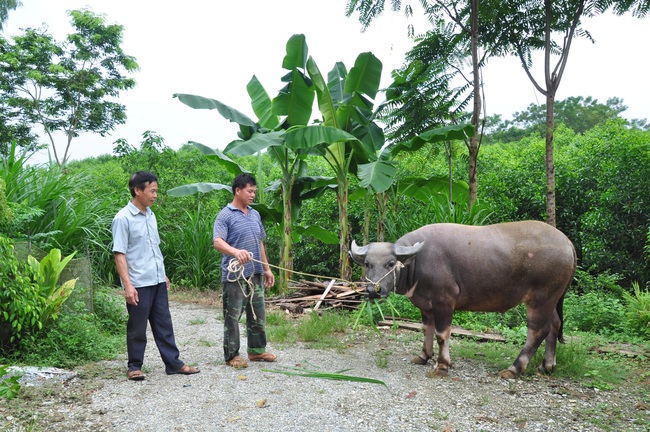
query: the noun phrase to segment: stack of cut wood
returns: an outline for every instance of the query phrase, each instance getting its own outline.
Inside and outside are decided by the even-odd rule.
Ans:
[[[316,310],[337,309],[355,309],[360,303],[364,301],[365,289],[365,285],[361,283],[354,283],[346,282],[336,279],[328,281],[309,281],[305,280],[295,281],[290,281],[288,285],[288,292],[285,296],[267,299],[267,303],[274,304],[280,308],[289,312],[297,314],[301,314],[308,309]]]

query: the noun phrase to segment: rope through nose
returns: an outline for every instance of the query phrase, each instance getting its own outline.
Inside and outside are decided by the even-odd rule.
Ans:
[[[385,274],[379,279],[375,282],[367,277],[364,278],[371,283],[375,292],[379,292],[379,285],[382,280],[392,273],[393,275],[393,286],[392,291],[395,291],[396,287],[397,279],[397,274],[396,270],[401,270],[404,266],[403,262],[397,261],[395,265]]]

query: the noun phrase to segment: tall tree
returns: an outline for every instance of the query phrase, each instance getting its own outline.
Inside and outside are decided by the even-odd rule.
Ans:
[[[16,9],[23,4],[18,0],[0,0],[0,31],[4,30],[3,29],[3,24],[8,20],[9,11]]]
[[[479,46],[479,12],[480,0],[436,0],[432,1],[420,1],[430,22],[434,23],[434,31],[429,32],[424,38],[430,38],[437,43],[423,42],[411,54],[415,53],[421,61],[424,57],[435,58],[427,72],[432,81],[437,74],[446,72],[451,67],[457,71],[456,75],[462,77],[462,59],[471,58],[471,77],[465,78],[467,85],[471,87],[472,101],[471,123],[477,132],[466,141],[469,154],[468,164],[469,210],[474,205],[477,195],[477,162],[480,145],[483,101],[480,76],[480,70],[486,60],[494,49],[487,45]],[[383,12],[385,0],[349,0],[345,14],[349,16],[355,11],[359,11],[359,19],[364,27],[369,26],[372,20]],[[394,12],[402,8],[402,0],[390,0]],[[449,81],[442,79],[443,86],[437,86],[443,96],[447,91],[445,87]],[[458,99],[452,105],[463,106],[466,102],[457,94]],[[408,3],[404,8],[407,15],[412,15],[413,9]],[[447,113],[448,122],[455,123],[455,114]],[[427,48],[437,48],[437,52],[427,52]],[[454,27],[450,30],[446,23],[452,23]],[[417,109],[408,113],[417,116]],[[428,84],[423,81],[420,89]],[[409,33],[413,31],[410,26]],[[448,58],[455,60],[451,62]]]
[[[13,43],[0,43],[0,101],[19,114],[23,123],[42,126],[45,134],[48,138],[57,164],[65,165],[70,155],[71,141],[82,132],[93,132],[104,136],[126,120],[126,107],[112,100],[135,85],[135,81],[124,74],[137,70],[138,66],[134,58],[124,53],[121,47],[123,28],[120,24],[105,24],[105,18],[87,10],[70,11],[72,24],[76,32],[69,35],[66,41],[59,43],[43,29],[27,29],[23,35],[13,37]],[[58,150],[54,135],[58,131],[64,132],[66,139],[64,151]]]
[[[564,0],[558,1],[544,0],[503,2],[496,0],[486,0],[498,14],[499,19],[494,20],[486,36],[488,40],[499,40],[504,42],[508,48],[505,52],[517,55],[526,74],[537,90],[546,97],[546,220],[551,226],[556,226],[556,206],[554,153],[555,97],[566,67],[573,40],[577,37],[583,36],[594,42],[590,33],[580,26],[584,18],[603,13],[611,7],[619,15],[631,10],[635,16],[644,17],[650,9],[649,0]],[[541,51],[543,55],[543,72],[542,79],[535,78],[533,71],[533,51]]]

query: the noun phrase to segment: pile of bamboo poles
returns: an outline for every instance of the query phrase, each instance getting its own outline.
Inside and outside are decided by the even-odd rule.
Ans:
[[[267,303],[275,304],[278,307],[291,313],[297,314],[301,314],[306,310],[310,309],[314,311],[318,310],[337,309],[355,309],[358,305],[364,301],[365,291],[365,286],[361,283],[351,283],[333,279],[329,281],[312,281],[302,280],[289,282],[287,294],[281,297],[266,299]]]

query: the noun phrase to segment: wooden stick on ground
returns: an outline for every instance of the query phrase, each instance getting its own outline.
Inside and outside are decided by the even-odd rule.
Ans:
[[[319,307],[324,298],[325,298],[334,284],[335,280],[336,279],[332,279],[327,287],[314,307],[314,309],[312,310],[316,311]]]

